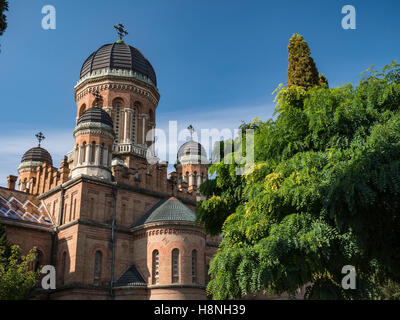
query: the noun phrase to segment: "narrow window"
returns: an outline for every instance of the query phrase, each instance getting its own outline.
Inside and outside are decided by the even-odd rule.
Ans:
[[[65,203],[64,208],[63,223],[64,225],[67,221],[67,211],[68,207],[67,203]],[[67,201],[67,200],[68,199],[64,200]]]
[[[79,116],[80,116],[84,113],[86,109],[86,105],[84,104],[80,107]]]
[[[193,175],[193,185],[196,186],[197,186],[197,176],[198,178],[196,170]]]
[[[102,255],[101,251],[96,251],[95,255],[94,272],[94,283],[95,285],[99,285],[100,275],[101,277],[101,271]]]
[[[81,159],[82,157],[82,163],[85,163],[86,161],[86,151],[87,145],[86,147],[86,142],[84,142],[83,145]]]
[[[104,154],[104,143],[103,143],[100,148],[100,158],[99,165],[101,166],[105,165],[103,164]]]
[[[116,111],[115,124],[115,133],[116,137],[115,138],[115,142],[118,143],[119,141],[119,134],[120,118],[120,112],[121,106],[119,103],[116,107]]]
[[[192,283],[197,283],[197,250],[193,250],[192,253]]]
[[[91,149],[91,163],[95,163],[96,147],[96,143],[94,142],[92,142]]]
[[[78,200],[74,199],[73,208],[73,212],[72,221],[74,221],[76,216],[76,203],[77,201]]]
[[[135,143],[136,139],[135,141],[136,131],[136,112],[135,107],[132,112],[132,116],[131,131],[131,139],[132,143]]]
[[[178,249],[174,249],[172,252],[172,283],[179,283],[179,251]]]
[[[154,284],[158,284],[159,282],[159,252],[158,250],[154,250],[153,252],[152,263],[152,283]]]

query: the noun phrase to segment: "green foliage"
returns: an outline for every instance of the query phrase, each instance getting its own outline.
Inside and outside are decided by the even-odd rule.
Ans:
[[[21,256],[19,246],[11,246],[6,237],[4,226],[0,225],[0,300],[24,300],[32,297],[33,290],[39,277],[39,271],[32,271],[31,268],[36,258],[36,249],[32,249],[26,256]]]
[[[370,70],[362,77],[358,86],[346,85],[330,89],[326,86],[317,86],[307,90],[301,86],[281,87],[277,89],[276,120],[258,121],[255,136],[255,163],[253,172],[246,176],[235,176],[236,165],[220,163],[212,165],[211,170],[218,177],[207,186],[207,199],[198,206],[198,216],[208,229],[218,234],[221,224],[223,240],[218,252],[210,264],[211,279],[207,291],[216,299],[232,299],[260,292],[279,294],[286,292],[293,295],[300,286],[309,285],[306,297],[312,299],[379,299],[377,289],[389,280],[400,282],[400,200],[400,66],[394,62],[381,72]],[[341,289],[342,269],[343,265],[354,265],[357,272],[357,290],[345,290]]]
[[[381,289],[381,298],[384,300],[400,300],[400,283],[397,283],[389,280]]]
[[[320,75],[319,84],[322,86],[327,85],[325,86],[329,87],[329,84],[327,78],[322,74]]]
[[[5,14],[6,11],[8,11],[8,1],[6,0],[0,0],[0,36],[3,34],[7,27],[7,18]]]
[[[3,225],[0,225],[0,264],[2,263],[6,263],[8,258],[11,254],[11,245],[7,239],[5,229]]]
[[[0,300],[25,300],[31,298],[33,294],[33,290],[39,277],[39,271],[34,271],[30,270],[33,263],[36,257],[36,252],[34,248],[25,256],[20,256],[20,250],[18,246],[12,246],[11,250],[11,254],[6,264],[0,264]]]
[[[295,85],[308,89],[320,85],[321,80],[323,81],[327,79],[326,78],[320,80],[319,73],[314,61],[310,55],[311,53],[309,47],[307,43],[302,36],[298,34],[294,34],[290,39],[288,48],[289,54],[289,59],[288,74],[287,83],[288,87]]]

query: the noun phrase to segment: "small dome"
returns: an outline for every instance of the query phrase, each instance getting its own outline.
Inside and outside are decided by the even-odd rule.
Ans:
[[[28,162],[40,162],[47,163],[51,165],[52,165],[52,158],[48,151],[38,146],[29,150],[23,155],[21,163]]]
[[[91,123],[95,122],[104,124],[110,126],[112,129],[113,125],[113,121],[109,114],[102,109],[98,107],[94,107],[87,110],[79,117],[77,124],[78,125],[82,123]]]
[[[178,160],[180,160],[185,157],[190,156],[198,156],[202,157],[207,158],[207,154],[206,151],[203,146],[199,143],[192,140],[190,140],[182,145],[179,149],[178,152]]]
[[[138,49],[128,45],[122,41],[119,41],[115,43],[104,45],[90,55],[86,60],[81,68],[80,77],[82,79],[86,75],[98,70],[109,69],[126,70],[138,73],[150,79],[156,87],[157,85],[157,81],[155,71],[150,63]]]
[[[180,201],[174,197],[161,200],[148,212],[137,222],[135,226],[137,226],[153,222],[179,221],[194,222],[196,221],[196,214]]]

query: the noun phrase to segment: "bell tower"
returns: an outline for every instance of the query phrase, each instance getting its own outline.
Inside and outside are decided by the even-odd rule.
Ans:
[[[191,125],[187,128],[191,134],[190,140],[182,145],[178,151],[178,157],[177,162],[175,166],[178,177],[178,186],[183,184],[187,186],[189,191],[195,190],[204,182],[208,179],[208,168],[209,162],[207,158],[207,154],[203,146],[199,143],[193,140],[194,127]]]
[[[82,175],[94,176],[109,180],[111,180],[111,172],[112,150],[115,136],[113,128],[113,123],[109,114],[99,107],[96,106],[85,111],[78,119],[76,127],[73,133],[75,140],[75,148],[73,154],[72,178]],[[96,101],[100,98],[94,94]]]
[[[155,116],[160,97],[157,87],[157,80],[155,72],[151,64],[139,50],[125,43],[123,37],[128,34],[123,25],[119,24],[116,28],[119,38],[116,42],[104,45],[88,57],[81,68],[80,79],[75,87],[75,98],[77,105],[77,120],[87,110],[97,105],[111,117],[115,135],[112,150],[112,154],[125,162],[131,168],[134,162],[145,160],[147,148],[153,143],[146,139],[149,131],[155,128]]]

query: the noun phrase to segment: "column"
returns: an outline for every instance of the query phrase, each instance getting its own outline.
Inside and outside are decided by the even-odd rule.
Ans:
[[[200,174],[197,176],[197,187],[199,187],[202,183],[202,178]]]
[[[86,147],[86,151],[85,164],[89,164],[90,162],[90,158],[91,144],[87,144]]]
[[[193,186],[194,184],[194,174],[190,174],[189,177],[189,186]]]
[[[104,147],[103,150],[103,163],[100,165],[106,166],[104,167],[108,166],[108,148]]]
[[[95,165],[98,166],[100,165],[100,145],[96,145],[95,160]]]
[[[125,108],[124,111],[124,127],[123,138],[123,142],[127,142],[127,133],[128,119],[128,115],[127,108]]]
[[[145,140],[146,136],[145,138],[145,133],[146,119],[145,115],[143,115],[142,128],[142,143],[144,146],[146,142]]]
[[[74,151],[74,157],[73,166],[74,168],[78,166],[79,164],[79,148],[75,148]]]

